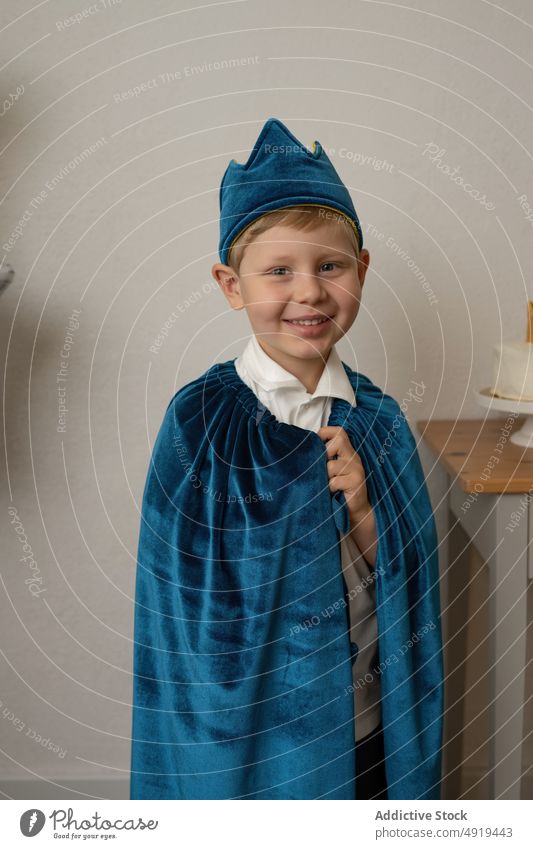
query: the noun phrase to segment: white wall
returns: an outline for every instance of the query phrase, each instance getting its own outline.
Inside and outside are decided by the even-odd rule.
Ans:
[[[4,1],[1,37],[3,62],[2,98],[25,89],[0,120],[2,195],[0,241],[4,246],[25,214],[20,236],[0,254],[16,269],[15,280],[0,300],[1,361],[5,363],[5,486],[2,493],[2,707],[21,721],[2,719],[0,780],[51,778],[61,799],[82,779],[128,779],[134,570],[141,496],[152,443],[168,401],[177,388],[216,362],[238,355],[250,332],[244,312],[232,313],[209,275],[218,253],[218,184],[231,157],[244,162],[266,118],[279,116],[306,145],[320,139],[352,194],[372,258],[359,317],[339,349],[343,358],[401,401],[415,379],[427,386],[421,403],[407,410],[413,427],[419,418],[484,417],[471,392],[490,384],[491,347],[502,339],[524,338],[528,298],[533,298],[532,226],[518,200],[524,194],[533,206],[531,155],[532,13],[527,0],[507,0],[499,7],[485,1],[405,4],[394,2],[262,2],[251,0],[205,4],[128,0],[93,3]],[[44,592],[33,598],[24,579],[30,576],[7,508],[15,506],[39,568]],[[444,477],[430,470],[436,459],[421,447],[434,504],[440,512]],[[79,309],[64,383],[57,382],[69,317]],[[149,348],[174,309],[181,315],[156,355]],[[58,387],[66,387],[66,430],[58,433]],[[191,73],[191,67],[233,59],[235,67]],[[58,745],[65,755],[44,749],[28,729]],[[456,174],[480,194],[476,199],[451,178]],[[68,27],[60,21],[85,9],[87,16]],[[91,146],[97,146],[71,169],[68,164]],[[146,89],[134,97],[120,95],[144,83]]]

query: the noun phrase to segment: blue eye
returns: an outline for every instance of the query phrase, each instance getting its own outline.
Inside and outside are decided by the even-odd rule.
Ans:
[[[290,268],[284,267],[277,267],[273,269],[267,274],[277,276],[286,276],[286,274],[291,274]],[[331,266],[334,268],[326,270],[333,270],[339,267],[339,263],[332,261],[322,263],[321,270],[326,266]]]

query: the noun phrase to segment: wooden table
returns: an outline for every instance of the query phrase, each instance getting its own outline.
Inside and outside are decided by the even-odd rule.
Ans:
[[[528,580],[533,579],[533,550],[529,547],[533,534],[533,509],[530,504],[533,493],[533,449],[525,449],[511,443],[509,437],[524,421],[515,414],[506,417],[477,420],[446,420],[418,421],[417,427],[423,438],[436,454],[447,474],[448,522],[448,561],[443,572],[443,634],[445,646],[446,692],[444,779],[446,798],[460,798],[461,746],[464,729],[464,698],[452,704],[448,691],[465,693],[468,561],[468,547],[473,544],[487,565],[489,576],[489,674],[490,678],[489,725],[489,765],[490,799],[519,799],[522,769],[523,714],[525,686]],[[453,622],[446,611],[453,602]]]

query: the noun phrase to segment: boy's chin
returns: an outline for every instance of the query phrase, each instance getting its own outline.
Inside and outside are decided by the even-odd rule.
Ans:
[[[268,343],[279,352],[287,356],[294,357],[300,359],[314,359],[318,357],[325,357],[334,345],[334,341],[330,339],[320,339],[306,340],[298,338],[285,339],[280,345],[279,336],[275,343]]]

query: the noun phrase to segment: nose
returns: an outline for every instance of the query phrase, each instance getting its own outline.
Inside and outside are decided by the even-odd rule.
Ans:
[[[325,294],[324,282],[319,276],[310,271],[308,272],[299,272],[294,274],[293,296],[293,300],[298,303],[312,303],[320,301],[324,299]]]

